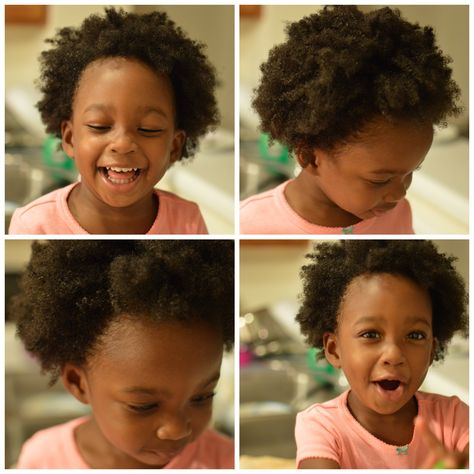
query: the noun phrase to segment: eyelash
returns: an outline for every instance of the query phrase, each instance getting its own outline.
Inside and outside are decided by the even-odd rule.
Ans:
[[[145,405],[134,405],[128,404],[127,407],[134,412],[140,414],[148,413],[158,408],[160,404],[156,403]],[[212,400],[217,393],[213,392],[212,393],[196,397],[191,400],[191,403],[196,406],[202,406]]]
[[[425,333],[421,331],[413,331],[408,334],[409,339],[417,340],[417,341],[421,340],[425,340],[427,337]],[[379,332],[374,330],[370,330],[364,332],[360,334],[360,338],[361,337],[365,339],[376,339],[371,337],[367,337],[367,335],[372,334],[376,334],[374,335],[380,336]],[[411,338],[410,336],[415,334],[422,337],[419,338],[417,337],[415,338]]]
[[[369,183],[374,186],[383,186],[387,184],[391,181],[391,178],[388,179],[383,181],[376,181],[368,180]],[[415,168],[411,174],[416,171],[418,171],[420,170],[422,166],[421,165],[416,168]]]
[[[103,132],[107,131],[112,127],[108,126],[103,126],[99,125],[87,124],[87,127],[93,131],[98,132]],[[146,134],[155,134],[159,133],[163,131],[163,129],[153,129],[140,128],[136,129],[141,133]]]

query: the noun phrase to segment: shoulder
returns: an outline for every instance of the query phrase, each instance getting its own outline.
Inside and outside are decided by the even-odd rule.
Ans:
[[[207,229],[198,205],[194,202],[182,198],[173,193],[166,191],[156,189],[155,192],[159,199],[159,209],[157,218],[154,224],[148,233],[151,234],[176,234],[180,233],[185,234],[208,234]]]
[[[468,413],[469,409],[468,405],[461,400],[456,396],[448,396],[430,393],[419,391],[416,395],[418,402],[422,404],[429,409],[434,410],[445,413],[449,410],[454,410],[466,413]]]
[[[46,234],[71,233],[63,228],[62,222],[63,218],[61,210],[71,190],[77,183],[74,183],[65,187],[53,191],[35,200],[23,207],[16,209],[12,217],[9,229],[9,234]]]
[[[315,403],[304,410],[297,415],[297,423],[315,422],[319,424],[326,424],[328,420],[334,419],[335,417],[339,417],[343,412],[341,408],[347,398],[347,392],[346,392],[332,399],[322,403]]]
[[[178,465],[169,467],[192,469],[230,469],[234,468],[234,441],[224,435],[211,430],[207,430],[201,434],[197,440],[183,453],[182,458]]]
[[[42,430],[36,433],[23,444],[17,464],[16,468],[31,468],[35,469],[44,468],[80,468],[87,467],[78,452],[74,440],[74,429],[80,424],[84,422],[87,418],[79,418],[63,424]]]
[[[292,233],[290,229],[286,229],[288,222],[287,216],[289,207],[284,196],[284,190],[288,182],[287,181],[270,190],[249,197],[240,203],[240,229],[241,233],[251,234],[262,233]]]

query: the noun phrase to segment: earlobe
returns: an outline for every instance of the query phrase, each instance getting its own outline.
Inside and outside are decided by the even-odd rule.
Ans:
[[[64,386],[76,399],[82,403],[87,404],[89,403],[88,388],[87,382],[85,374],[84,369],[69,363],[63,367],[61,376]]]
[[[331,332],[326,332],[323,336],[323,342],[326,360],[334,367],[337,368],[341,368],[341,364],[340,359],[338,348],[338,343],[336,334]]]
[[[64,151],[70,158],[74,159],[74,148],[73,141],[72,124],[70,120],[61,122],[61,127],[62,147]]]
[[[186,139],[186,133],[182,130],[177,130],[175,133],[172,144],[172,147],[170,155],[170,165],[175,162],[180,160],[182,156],[182,152]]]

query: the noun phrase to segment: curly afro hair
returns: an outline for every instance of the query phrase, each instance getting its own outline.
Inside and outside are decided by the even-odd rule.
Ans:
[[[108,57],[126,57],[140,60],[157,73],[168,76],[173,87],[176,110],[176,126],[186,132],[186,142],[181,157],[191,157],[195,152],[199,138],[217,125],[219,118],[215,96],[217,82],[215,70],[204,54],[204,45],[188,38],[181,29],[162,12],[155,12],[144,14],[135,14],[109,8],[105,10],[105,16],[91,15],[82,24],[80,28],[63,28],[58,31],[55,37],[45,40],[53,46],[40,54],[41,75],[38,83],[43,96],[37,105],[48,133],[61,137],[61,123],[71,117],[74,96],[82,74],[86,67],[95,60]]]
[[[33,242],[31,259],[21,281],[21,292],[13,298],[10,308],[11,315],[17,320],[17,332],[27,350],[37,357],[44,372],[50,372],[54,384],[66,362],[83,365],[96,348],[96,344],[112,322],[124,315],[159,322],[178,321],[206,321],[221,329],[225,348],[231,349],[234,338],[234,257],[232,241],[191,240],[95,241],[54,240],[44,243]]]
[[[400,12],[387,7],[365,14],[353,6],[324,7],[320,13],[311,15],[287,26],[288,41],[270,50],[268,61],[261,65],[262,77],[252,103],[260,117],[262,130],[301,155],[308,162],[315,147],[330,150],[356,136],[369,123],[380,116],[390,121],[408,120],[420,123],[442,124],[447,116],[460,114],[461,108],[456,105],[460,93],[459,88],[451,78],[450,59],[442,53],[436,44],[432,28],[409,23],[400,17]]]
[[[322,349],[324,332],[336,332],[340,305],[348,286],[356,276],[378,273],[387,273],[401,275],[413,281],[421,287],[427,290],[431,298],[433,310],[433,335],[438,339],[435,360],[441,360],[444,356],[447,345],[456,331],[462,331],[467,334],[468,323],[467,306],[467,296],[464,282],[453,266],[454,257],[440,253],[431,241],[409,240],[345,240],[340,242],[331,243],[327,242],[315,244],[313,253],[306,255],[313,263],[303,266],[301,273],[304,284],[302,303],[296,318],[300,325],[301,331],[309,345]]]

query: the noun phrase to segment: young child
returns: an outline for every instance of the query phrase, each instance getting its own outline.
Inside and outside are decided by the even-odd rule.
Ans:
[[[75,162],[81,177],[80,181],[42,197],[15,212],[9,230],[11,234],[205,234],[207,230],[198,206],[171,193],[157,190],[155,186],[174,162],[193,156],[200,138],[218,123],[218,113],[214,94],[216,85],[215,71],[204,54],[204,46],[190,39],[164,13],[156,12],[140,15],[106,8],[105,16],[92,15],[85,20],[80,28],[63,28],[48,42],[53,46],[41,54],[41,71],[40,85],[43,96],[38,105],[47,132],[61,138],[63,149]]]
[[[233,345],[234,324],[233,243],[229,241],[127,241],[55,241],[34,244],[31,260],[22,280],[22,291],[12,304],[12,315],[18,317],[18,334],[27,349],[40,363],[43,371],[51,375],[53,384],[59,377],[68,391],[81,402],[91,405],[92,415],[38,432],[24,444],[17,464],[17,468],[105,468],[109,469],[130,468],[232,468],[234,448],[230,439],[207,428],[212,412],[212,401],[219,378],[224,346],[229,349]]]
[[[467,299],[464,283],[452,264],[454,258],[441,254],[430,241],[377,241],[347,240],[341,242],[316,244],[314,253],[309,255],[311,262],[302,269],[304,289],[301,307],[296,318],[309,345],[322,350],[329,363],[342,370],[350,386],[342,395],[325,403],[315,404],[297,415],[296,427],[297,457],[298,468],[420,468],[465,466],[468,458],[469,415],[467,406],[455,396],[449,397],[418,391],[432,362],[443,358],[447,345],[455,332],[468,330]]]
[[[460,91],[451,77],[450,60],[436,47],[433,29],[409,23],[400,17],[400,13],[387,7],[364,14],[354,6],[333,6],[287,26],[288,41],[270,50],[268,61],[261,66],[262,77],[252,104],[261,118],[261,130],[290,148],[302,169],[298,176],[269,191],[250,197],[241,203],[240,229],[243,234],[413,234],[411,211],[405,196],[415,170],[419,169],[432,143],[434,125],[443,124],[447,116],[459,114],[460,109],[456,104]]]

